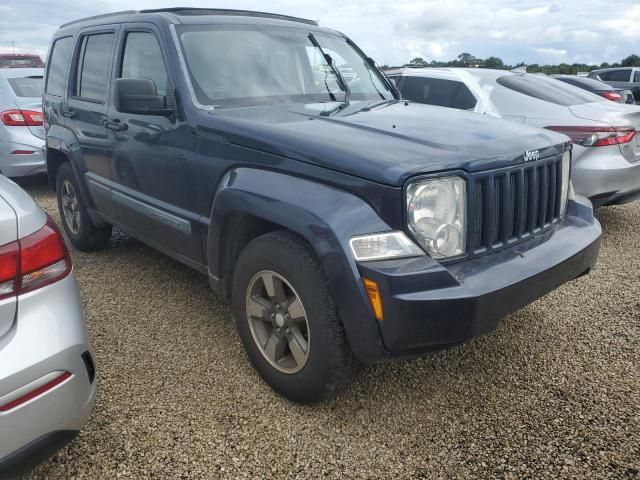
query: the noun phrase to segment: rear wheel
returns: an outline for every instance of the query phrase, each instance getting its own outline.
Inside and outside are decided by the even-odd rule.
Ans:
[[[352,354],[323,272],[306,243],[298,237],[288,232],[281,231],[268,234],[255,239],[241,253],[234,272],[232,297],[238,332],[251,363],[261,376],[274,390],[295,402],[308,403],[329,399],[350,385],[358,370],[358,363]]]
[[[81,195],[71,167],[69,163],[63,163],[59,168],[56,180],[56,188],[59,211],[64,229],[71,243],[80,250],[89,251],[100,249],[106,246],[111,236],[112,230],[111,226],[98,227],[94,225],[88,213]]]

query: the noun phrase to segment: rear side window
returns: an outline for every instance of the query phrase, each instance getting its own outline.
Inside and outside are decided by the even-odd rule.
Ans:
[[[640,71],[635,71],[634,76],[634,83],[640,83]]]
[[[143,79],[153,80],[158,94],[163,95],[167,95],[168,76],[161,50],[157,39],[154,34],[147,32],[132,32],[127,34],[120,78]]]
[[[43,90],[43,76],[31,76],[33,77],[11,78],[6,79],[17,97],[41,97]]]
[[[497,83],[507,88],[528,96],[559,105],[565,106],[569,106],[600,101],[605,100],[589,92],[564,83],[551,78],[530,74],[528,75],[506,75],[498,78]]]
[[[407,76],[402,87],[402,94],[405,99],[417,102],[440,106],[467,110],[475,107],[476,103],[476,99],[464,83],[456,81],[441,79]]]
[[[624,70],[618,70],[603,72],[599,74],[600,78],[607,81],[612,81],[629,82],[631,77],[631,69],[626,69]]]
[[[66,80],[69,67],[69,62],[73,45],[73,37],[66,37],[56,40],[53,45],[48,64],[46,91],[49,94],[57,96],[63,96],[66,86]]]
[[[107,94],[108,78],[108,73],[114,36],[113,32],[104,34],[97,34],[84,37],[81,52],[79,73],[76,87],[75,96],[82,99],[101,103],[105,102]]]

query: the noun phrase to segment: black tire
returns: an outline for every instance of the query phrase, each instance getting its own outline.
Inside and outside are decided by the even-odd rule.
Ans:
[[[87,211],[86,206],[82,197],[71,166],[69,163],[65,162],[59,168],[56,179],[56,192],[59,211],[63,227],[71,243],[80,250],[85,251],[93,251],[101,249],[107,245],[112,235],[112,226],[108,225],[99,227],[94,225]],[[71,220],[65,215],[65,210],[62,203],[69,197],[62,198],[65,194],[62,192],[70,185],[75,195],[76,202],[75,207],[77,215],[77,223],[70,225]]]
[[[232,300],[239,335],[251,363],[265,381],[277,392],[292,401],[305,404],[328,400],[351,385],[359,369],[359,363],[352,353],[324,274],[308,245],[303,239],[287,231],[276,231],[262,236],[250,242],[242,252],[235,267],[233,279]],[[286,280],[300,298],[305,311],[309,333],[308,356],[302,369],[294,373],[284,373],[276,368],[266,359],[252,333],[246,307],[247,291],[256,275],[264,271],[274,272]]]

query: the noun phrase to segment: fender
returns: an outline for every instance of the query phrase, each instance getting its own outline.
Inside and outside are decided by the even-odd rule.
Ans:
[[[66,156],[72,168],[76,182],[79,188],[79,192],[85,204],[88,208],[88,212],[93,223],[98,226],[104,225],[104,221],[96,212],[94,203],[87,186],[84,176],[87,170],[86,166],[84,162],[78,140],[72,131],[59,125],[52,125],[47,133],[46,140],[46,146],[47,150],[55,150]],[[49,177],[50,186],[55,190],[56,180],[51,171],[53,167],[47,161],[47,170]]]
[[[353,195],[329,186],[283,173],[250,168],[239,168],[229,172],[224,176],[216,193],[212,207],[207,245],[209,276],[217,283],[224,274],[222,266],[224,248],[225,228],[228,219],[236,214],[248,214],[280,226],[298,234],[310,244],[324,270],[334,299],[338,307],[353,353],[363,362],[368,363],[389,356],[381,340],[380,332],[363,285],[357,265],[350,251],[349,240],[354,235],[392,230],[365,201]]]

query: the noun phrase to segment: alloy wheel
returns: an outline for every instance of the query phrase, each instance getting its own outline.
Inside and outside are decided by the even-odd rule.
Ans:
[[[306,312],[299,296],[289,282],[282,276],[272,271],[266,270],[257,273],[251,280],[247,289],[246,300],[246,314],[252,336],[263,357],[275,368],[283,373],[292,374],[300,371],[306,364],[309,356],[310,340],[310,330]]]
[[[67,227],[74,235],[78,235],[80,232],[80,211],[78,198],[72,183],[65,179],[62,185],[61,198],[62,207],[64,219]]]

